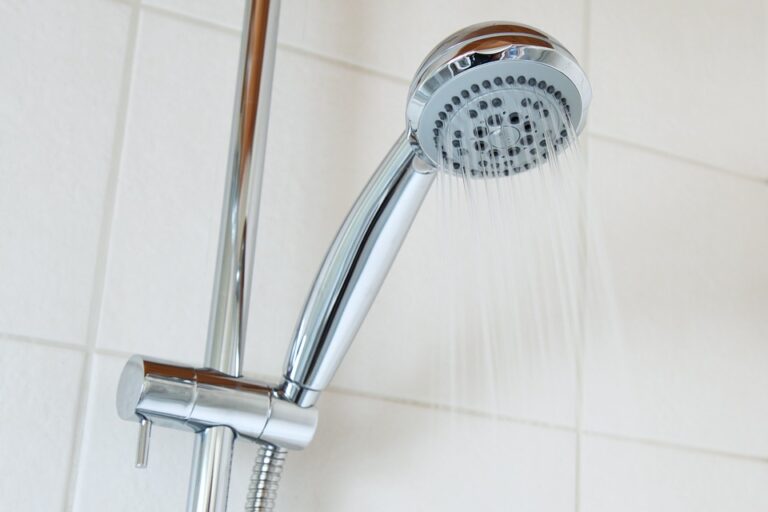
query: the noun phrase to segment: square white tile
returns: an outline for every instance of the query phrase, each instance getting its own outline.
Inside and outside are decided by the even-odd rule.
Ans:
[[[768,241],[762,234],[768,230],[768,186],[653,155],[593,138],[591,142],[591,201],[601,214],[604,226],[604,242],[612,273],[622,331],[615,343],[588,343],[585,364],[585,425],[587,429],[763,457],[768,456],[768,401],[764,400],[768,382],[768,317],[765,313],[768,302]]]
[[[73,509],[80,512],[111,510],[115,511],[156,510],[183,510],[185,505],[193,445],[193,437],[190,433],[161,427],[153,428],[147,469],[138,469],[134,467],[139,424],[119,419],[116,410],[116,388],[125,361],[114,357],[97,355],[94,359],[90,380],[84,436],[78,468],[75,499]]]
[[[77,411],[84,354],[74,350],[54,348],[3,338],[0,342],[0,359],[4,368],[0,375],[0,401],[6,413],[0,425],[0,434],[5,441],[0,466],[0,491],[5,509],[23,511],[62,510],[69,480],[77,417]]]
[[[85,342],[107,180],[111,172],[112,156],[131,13],[125,4],[97,0],[7,2],[0,6],[0,58],[6,70],[0,74],[0,142],[0,318],[0,332],[77,343]]]
[[[765,44],[768,11],[762,0],[652,0],[648,2],[616,2],[608,0],[595,0],[591,5],[590,75],[594,90],[594,101],[591,113],[591,131],[651,147],[739,173],[768,178],[766,140],[768,112],[768,49]]]
[[[134,78],[130,98],[125,143],[110,244],[101,320],[98,333],[98,346],[168,358],[201,361],[203,357],[217,248],[238,55],[238,39],[235,35],[152,12],[143,12],[140,21]]]
[[[589,437],[583,443],[581,471],[581,510],[592,512],[613,512],[619,510],[627,512],[677,512],[681,511],[718,512],[725,510],[744,512],[760,512],[768,509],[768,465],[763,461],[752,461],[628,442]]]
[[[460,511],[471,510],[503,511],[516,510],[556,512],[573,510],[575,482],[575,456],[574,433],[495,421],[491,419],[461,415],[453,416],[448,412],[332,393],[328,393],[320,401],[321,418],[316,439],[305,451],[288,454],[278,497],[278,509],[286,512],[307,510],[343,512],[347,511],[432,510]],[[247,480],[256,450],[254,446],[242,444],[238,449],[234,464],[234,482],[230,497],[230,509],[241,507],[246,496]]]

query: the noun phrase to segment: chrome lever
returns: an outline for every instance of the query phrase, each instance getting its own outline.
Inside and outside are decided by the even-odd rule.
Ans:
[[[137,447],[135,467],[138,468],[143,469],[147,467],[151,433],[152,422],[145,417],[142,417],[140,421],[139,435]]]

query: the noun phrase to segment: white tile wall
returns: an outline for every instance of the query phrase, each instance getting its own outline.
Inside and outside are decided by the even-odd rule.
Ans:
[[[618,510],[629,512],[677,512],[681,511],[714,512],[729,510],[744,512],[759,512],[768,509],[768,496],[764,490],[768,485],[768,468],[765,461],[741,460],[717,455],[608,439],[594,438],[590,436],[584,442],[582,456],[582,481],[581,510],[592,512],[610,512]]]
[[[613,345],[588,345],[585,366],[585,427],[595,430],[764,457],[768,456],[768,402],[765,398],[768,385],[768,317],[765,313],[768,299],[768,238],[760,234],[768,232],[768,187],[598,139],[591,140],[591,202],[603,217],[605,249],[612,265],[617,305],[623,325],[623,338]]]
[[[446,199],[439,180],[422,208],[378,297],[334,381],[335,386],[363,391],[376,395],[472,408],[545,423],[573,427],[576,421],[576,371],[573,353],[565,341],[549,339],[557,349],[548,352],[539,346],[532,346],[524,336],[512,348],[483,345],[481,339],[457,341],[448,329],[462,329],[471,333],[479,333],[484,324],[474,315],[481,315],[482,307],[459,309],[453,302],[479,304],[497,289],[481,281],[489,276],[487,272],[472,273],[470,262],[482,261],[483,255],[470,245],[478,240],[470,238],[464,245],[441,240],[441,231],[448,229],[465,234],[481,230],[470,221],[446,217],[441,206]],[[503,340],[512,315],[509,306],[499,305],[493,312],[507,316],[492,323],[503,333],[495,335],[494,340]],[[487,350],[495,350],[498,367],[487,364],[483,357]],[[456,266],[466,269],[465,275],[457,276]],[[529,318],[521,321],[528,328],[535,322]],[[512,286],[526,286],[521,280],[512,282]],[[511,249],[498,249],[502,254],[510,255]],[[525,241],[537,243],[537,237],[531,236]]]
[[[555,512],[572,510],[574,490],[574,433],[565,431],[520,425],[480,417],[460,416],[455,418],[443,411],[331,393],[321,398],[323,421],[314,444],[305,451],[289,455],[278,501],[281,510],[314,510],[319,512],[343,510],[387,511],[392,510],[522,510]],[[239,481],[232,489],[231,506],[234,510],[244,501],[246,487],[244,480],[252,464],[253,449],[245,449],[235,465]],[[322,474],[333,475],[331,479],[317,478]]]
[[[449,34],[470,24],[494,20],[520,20],[553,34],[579,58],[582,54],[584,43],[584,3],[578,0],[547,0],[534,3],[497,0],[486,0],[476,3],[459,0],[390,0],[385,2],[374,0],[324,0],[320,2],[308,0],[282,0],[279,40],[283,43],[379,72],[410,80],[421,61],[434,45]],[[207,0],[182,1],[178,0],[146,0],[150,5],[237,29],[241,28],[241,11],[244,0],[229,0],[222,2]]]
[[[140,20],[129,108],[109,250],[104,296],[97,341],[99,347],[151,354],[167,358],[181,357],[193,362],[204,350],[223,195],[223,169],[227,160],[228,141],[239,41],[236,35],[202,26],[191,24],[149,11],[143,13]]]
[[[72,510],[83,512],[108,510],[112,511],[151,510],[181,510],[185,502],[193,439],[184,432],[162,428],[153,428],[147,469],[138,470],[134,466],[138,425],[121,420],[116,413],[115,399],[118,379],[125,359],[109,356],[95,356],[89,378],[90,382],[87,398],[87,413],[84,419],[83,443],[77,467],[77,480]]]
[[[591,115],[591,131],[683,156],[704,164],[747,175],[768,178],[768,153],[765,146],[768,118],[768,56],[764,42],[767,13],[763,0],[719,0],[623,2],[593,0],[591,14],[590,61],[595,100]]]
[[[321,257],[352,201],[401,129],[408,78],[430,47],[449,32],[471,22],[495,18],[518,20],[551,31],[588,65],[596,95],[591,122],[589,199],[603,217],[605,251],[612,265],[616,304],[623,326],[609,342],[590,339],[583,360],[561,353],[534,371],[521,372],[501,420],[487,414],[450,414],[433,406],[447,400],[428,386],[439,377],[431,355],[441,341],[429,319],[439,305],[430,294],[442,277],[440,265],[423,266],[434,252],[440,198],[431,195],[331,391],[322,398],[319,437],[306,452],[290,455],[280,497],[281,510],[581,510],[764,510],[768,504],[767,322],[768,190],[763,154],[768,83],[768,25],[765,3],[675,0],[657,4],[576,0],[521,2],[284,0],[258,245],[246,367],[263,375],[277,375],[289,336]],[[177,510],[183,507],[192,441],[188,434],[155,428],[148,470],[132,469],[136,427],[118,419],[114,411],[115,384],[124,359],[133,351],[194,363],[202,358],[215,256],[242,0],[17,2],[0,0],[0,54],[15,72],[0,75],[0,358],[6,370],[0,377],[0,404],[16,413],[0,427],[3,438],[21,439],[1,465],[0,492],[14,510]],[[238,445],[231,509],[238,509],[244,499],[254,446]]]
[[[34,345],[10,338],[3,338],[0,344],[0,357],[3,367],[0,377],[0,399],[5,412],[0,427],[0,435],[5,440],[0,461],[0,492],[5,510],[59,510],[64,502],[68,488],[74,436],[76,432],[80,381],[84,355],[73,350]]]
[[[385,2],[374,0],[351,1],[347,0],[331,0],[320,2],[287,0],[286,4],[292,12],[283,22],[283,42],[409,80],[427,53],[441,40],[451,33],[470,24],[492,20],[520,20],[553,34],[577,56],[581,58],[584,45],[584,2],[567,0],[527,2],[500,0],[485,0],[481,2],[468,2],[461,0],[392,0]]]
[[[126,5],[100,0],[79,0],[68,2],[50,1],[35,2],[0,2],[0,57],[4,70],[0,75],[0,267],[0,331],[52,340],[81,343],[85,341],[104,204],[105,189],[112,165],[114,141],[128,35],[130,12]]]
[[[233,28],[238,30],[242,27],[243,21],[243,12],[245,5],[245,0],[143,0],[144,5],[180,13],[197,19],[206,21]]]

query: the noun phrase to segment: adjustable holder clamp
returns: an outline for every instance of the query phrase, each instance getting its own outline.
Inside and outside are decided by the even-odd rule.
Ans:
[[[146,467],[152,425],[155,424],[176,429],[200,432],[210,427],[223,426],[232,429],[238,437],[291,450],[303,449],[310,443],[316,430],[318,415],[314,407],[305,408],[280,398],[274,387],[264,383],[230,376],[213,370],[191,368],[164,361],[146,359],[141,356],[133,356],[126,365],[121,375],[118,389],[117,410],[121,418],[140,422],[140,430],[136,467]]]

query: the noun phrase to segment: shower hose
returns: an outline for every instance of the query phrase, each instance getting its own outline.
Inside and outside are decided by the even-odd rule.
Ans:
[[[285,449],[268,444],[262,444],[260,448],[254,464],[245,508],[246,512],[273,511],[285,458],[287,452]]]

